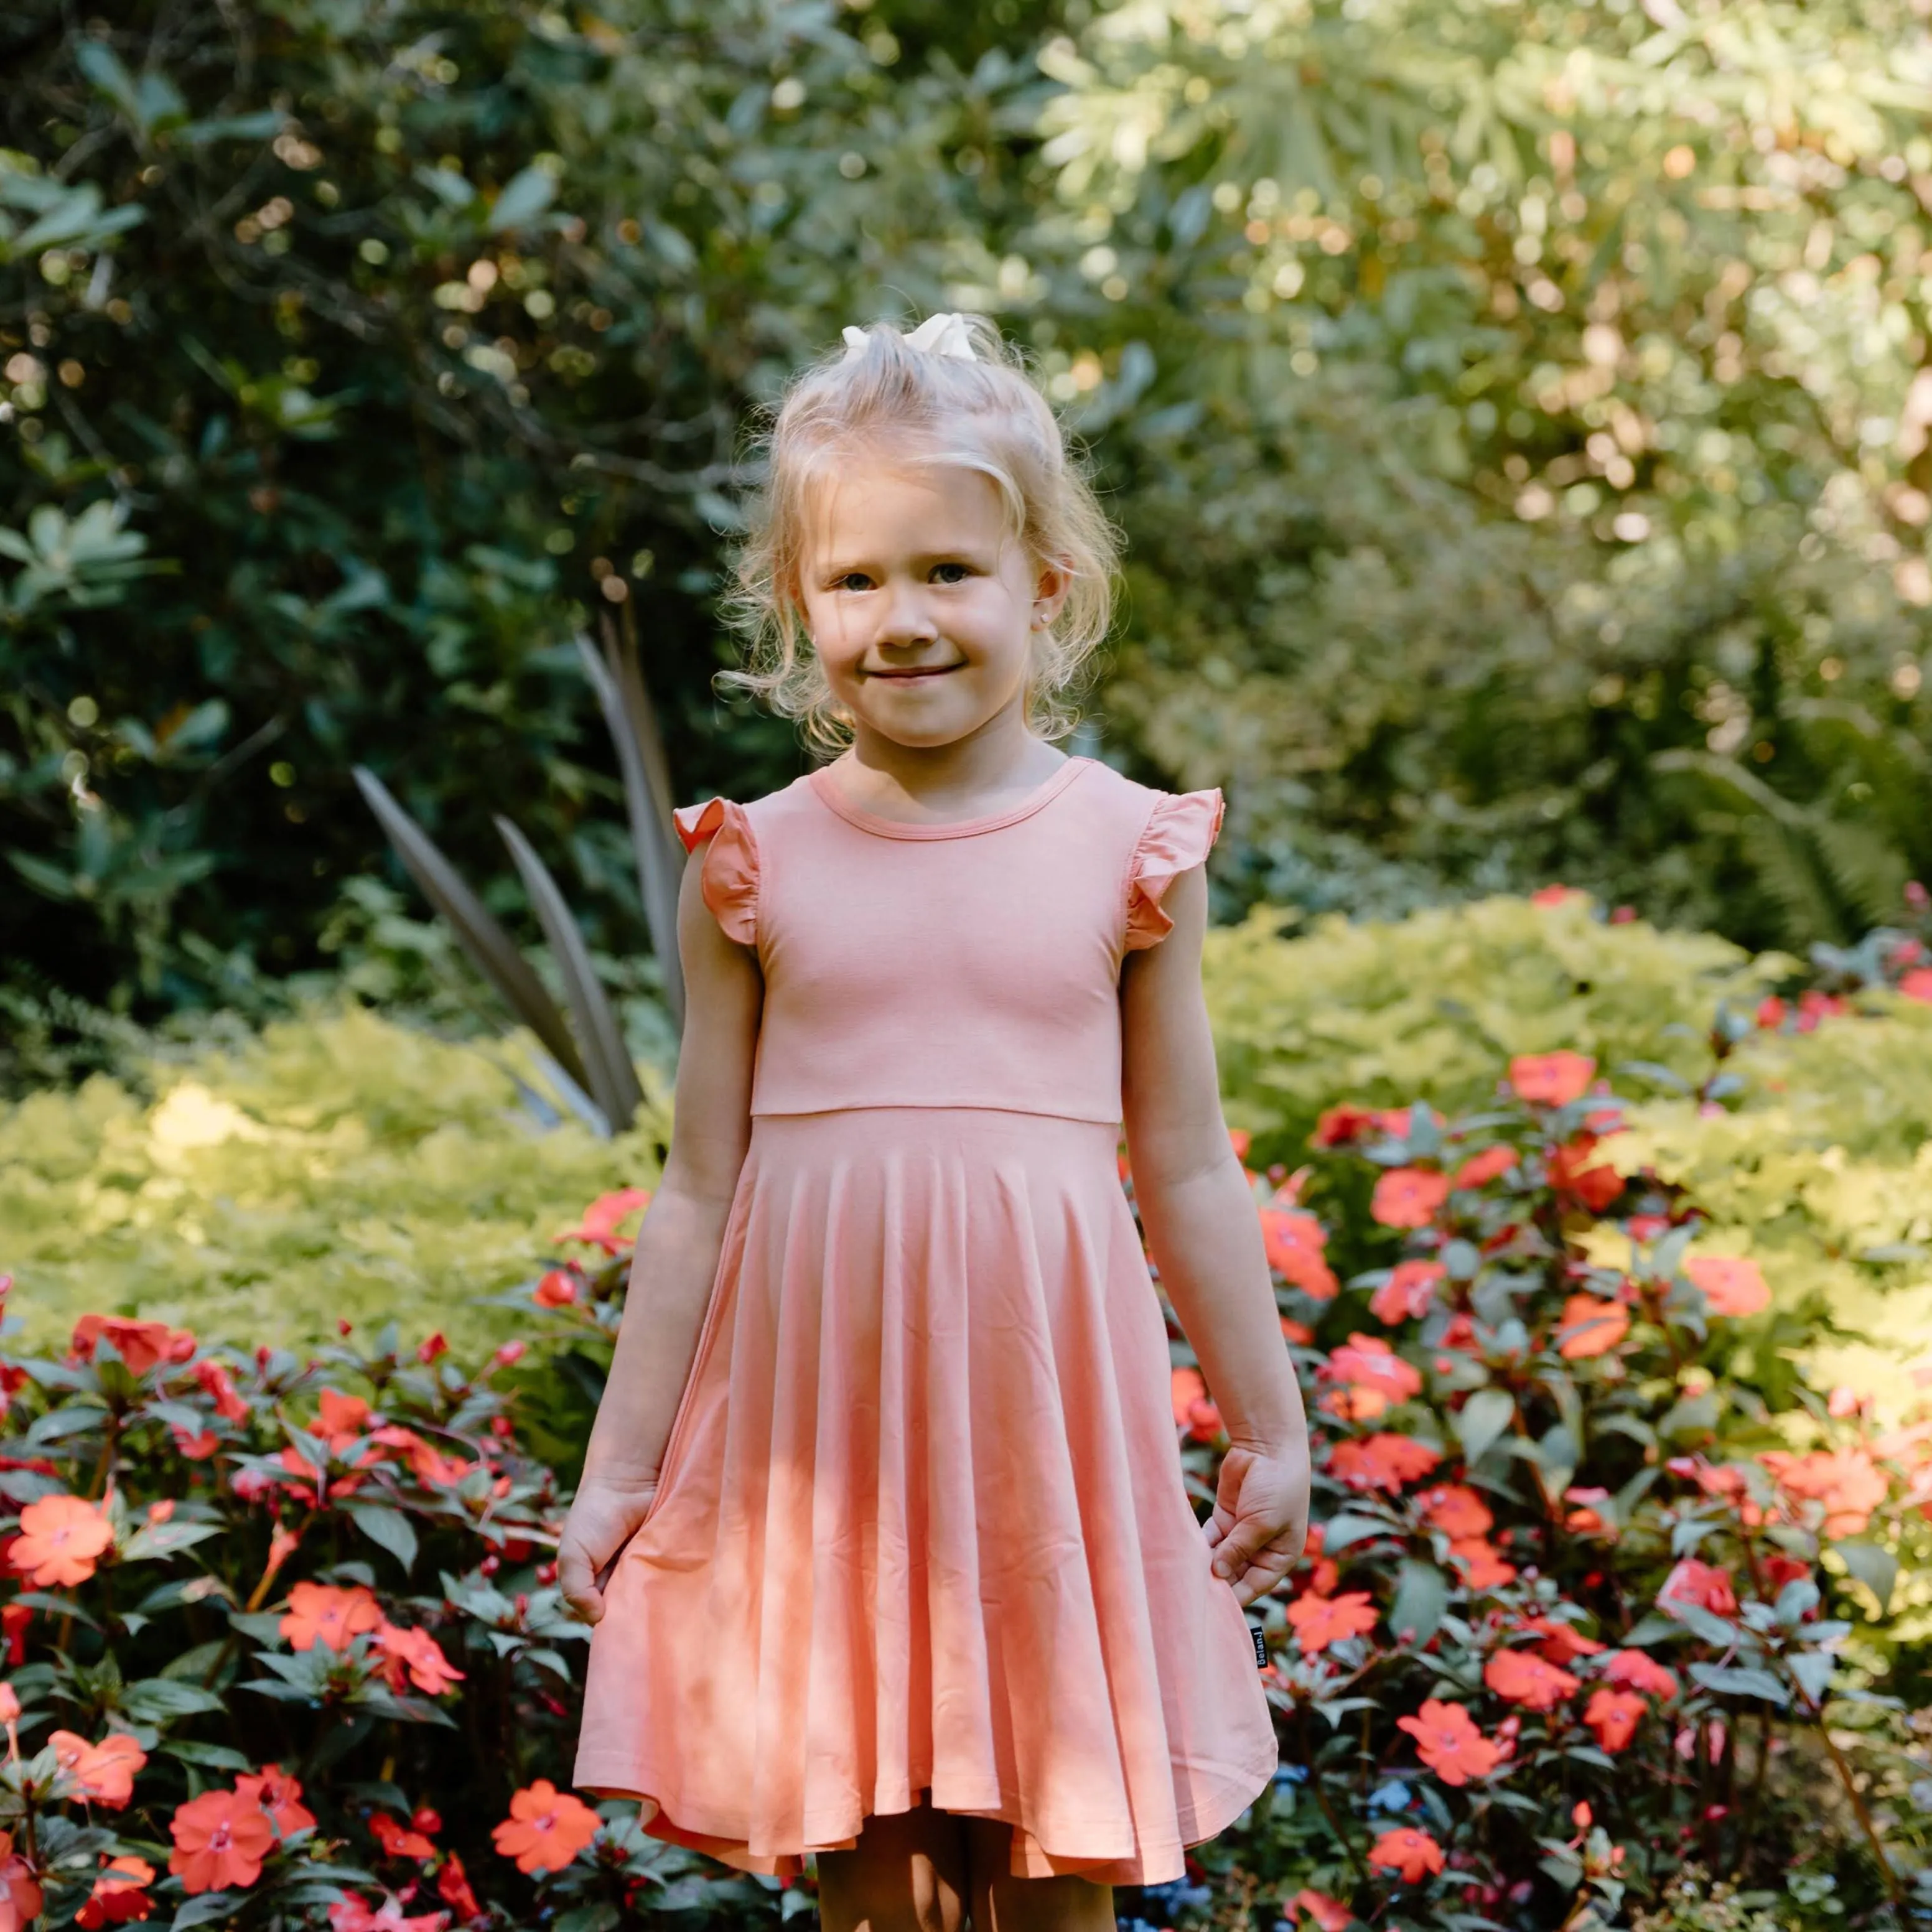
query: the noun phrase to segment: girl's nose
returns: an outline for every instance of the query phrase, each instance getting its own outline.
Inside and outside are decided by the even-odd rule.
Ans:
[[[926,602],[915,586],[902,586],[891,590],[886,602],[878,641],[884,645],[915,645],[934,640],[938,634]]]

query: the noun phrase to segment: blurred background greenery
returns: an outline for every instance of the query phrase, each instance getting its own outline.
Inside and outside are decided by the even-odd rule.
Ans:
[[[1927,718],[1932,496],[1932,59],[1922,0],[614,0],[596,10],[537,0],[152,0],[96,12],[16,0],[0,28],[0,1079],[112,1062],[116,1028],[219,1009],[265,1018],[316,975],[450,1017],[471,996],[447,939],[393,866],[349,771],[376,771],[522,938],[537,931],[490,818],[509,808],[569,893],[595,959],[646,1046],[657,986],[611,748],[572,640],[610,618],[633,626],[680,798],[767,790],[801,766],[789,728],[718,702],[710,680],[731,653],[713,608],[747,486],[744,419],[847,321],[965,306],[998,316],[1079,430],[1130,543],[1128,593],[1085,742],[1150,781],[1228,788],[1222,912],[1258,902],[1384,915],[1562,878],[1661,922],[1798,949],[1894,920],[1932,864]]]

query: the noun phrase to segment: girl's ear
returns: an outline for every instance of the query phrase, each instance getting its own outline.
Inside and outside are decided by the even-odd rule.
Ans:
[[[1042,563],[1037,575],[1032,616],[1032,627],[1036,629],[1047,629],[1058,617],[1072,588],[1072,572],[1062,563],[1050,562]]]

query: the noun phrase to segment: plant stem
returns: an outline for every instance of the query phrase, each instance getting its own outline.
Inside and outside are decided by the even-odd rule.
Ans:
[[[1856,1786],[1851,1768],[1830,1733],[1821,1703],[1819,1712],[1820,1733],[1852,1808],[1873,1851],[1888,1892],[1902,1924],[1906,1921],[1906,1906],[1901,1886],[1892,1865],[1863,1798]]]

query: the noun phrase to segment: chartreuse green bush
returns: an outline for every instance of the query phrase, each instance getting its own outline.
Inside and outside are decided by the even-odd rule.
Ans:
[[[1708,1068],[1712,1012],[1720,1001],[1754,1004],[1796,964],[1778,954],[1754,957],[1718,936],[1604,921],[1585,895],[1556,890],[1539,900],[1500,896],[1384,922],[1322,917],[1306,933],[1289,937],[1278,912],[1258,909],[1244,922],[1208,934],[1206,980],[1230,1121],[1255,1133],[1257,1156],[1295,1160],[1322,1111],[1341,1101],[1388,1107],[1423,1099],[1438,1107],[1466,1107],[1495,1091],[1498,1065],[1510,1055],[1566,1048],[1592,1055],[1607,1070],[1646,1061],[1694,1082]]]
[[[663,1122],[648,1105],[629,1133],[604,1140],[572,1118],[549,1114],[516,1042],[451,1044],[352,1007],[272,1025],[242,1048],[143,1070],[139,1082],[92,1078],[74,1091],[40,1091],[0,1111],[0,1272],[14,1274],[31,1338],[64,1334],[82,1312],[115,1311],[184,1324],[242,1342],[293,1345],[334,1334],[339,1318],[362,1324],[397,1319],[415,1334],[439,1330],[472,1349],[514,1334],[518,1316],[483,1302],[536,1275],[583,1204],[614,1188],[653,1184]]]

